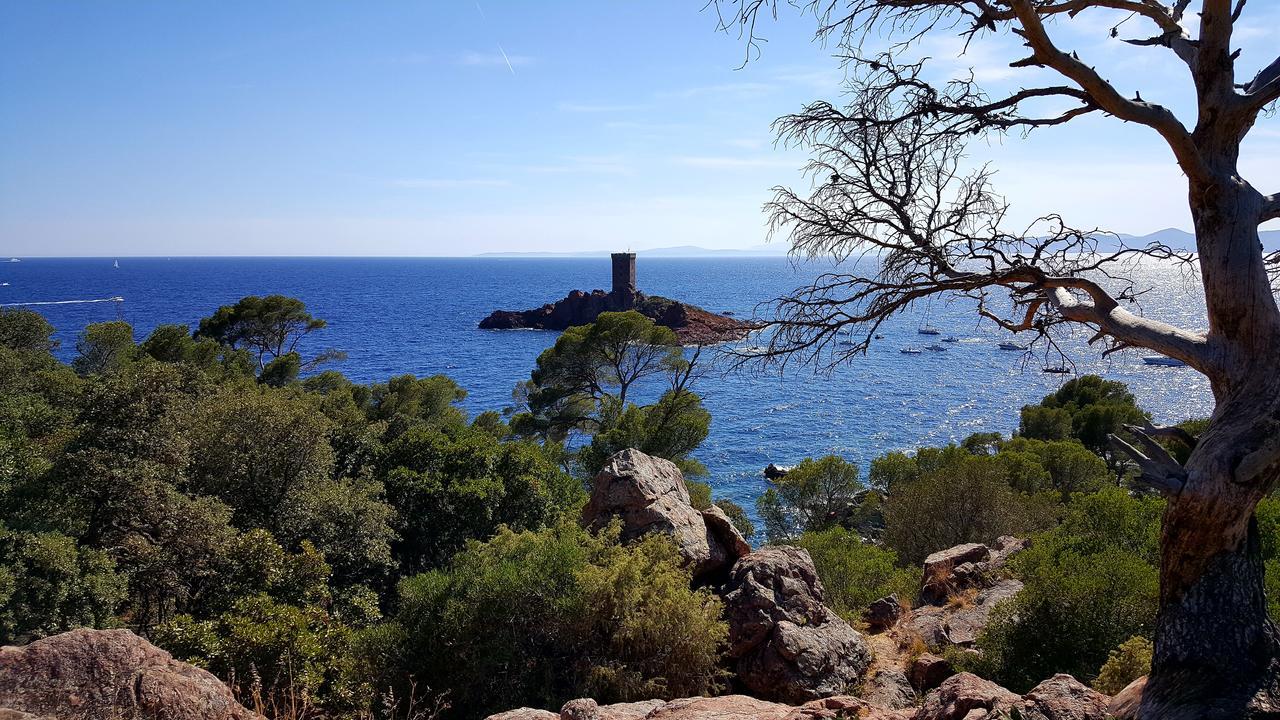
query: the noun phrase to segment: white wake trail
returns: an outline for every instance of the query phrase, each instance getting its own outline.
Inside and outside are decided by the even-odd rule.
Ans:
[[[37,301],[0,304],[1,307],[36,306],[75,304],[123,302],[124,297],[116,297],[97,299],[84,299],[53,301]]]

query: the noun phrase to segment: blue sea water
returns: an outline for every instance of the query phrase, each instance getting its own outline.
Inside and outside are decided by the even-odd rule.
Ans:
[[[0,265],[0,304],[45,303],[123,297],[125,302],[33,304],[55,326],[64,360],[73,357],[76,333],[86,324],[122,317],[134,325],[139,341],[160,323],[190,323],[245,295],[279,293],[298,297],[330,324],[303,349],[338,348],[349,357],[334,367],[359,382],[382,381],[395,374],[449,374],[469,392],[464,406],[473,413],[508,406],[515,383],[527,378],[538,354],[553,343],[557,333],[541,331],[482,331],[476,323],[494,309],[524,309],[559,299],[570,290],[608,286],[608,258],[541,259],[469,258],[123,258],[115,268],[112,259],[29,259]],[[784,372],[713,370],[697,387],[714,419],[709,439],[698,453],[716,493],[751,508],[766,484],[760,472],[766,463],[791,464],[806,456],[834,453],[863,465],[884,451],[957,441],[976,431],[1013,431],[1020,406],[1037,401],[1070,377],[1043,373],[1044,356],[998,350],[995,344],[1010,337],[977,320],[969,304],[937,304],[885,324],[885,338],[867,354],[829,373],[793,366]],[[641,258],[638,285],[645,291],[748,318],[764,302],[795,288],[828,267],[794,266],[786,258]],[[1084,347],[1085,332],[1065,344],[1078,369],[1125,382],[1159,422],[1208,415],[1213,402],[1204,378],[1188,368],[1146,367],[1137,353],[1118,353],[1103,361],[1098,350]],[[1142,299],[1155,316],[1193,328],[1203,327],[1204,306],[1194,280],[1167,266],[1142,267],[1142,284],[1155,288]],[[900,354],[899,347],[937,341],[916,334],[925,314],[929,323],[965,340],[940,353]]]

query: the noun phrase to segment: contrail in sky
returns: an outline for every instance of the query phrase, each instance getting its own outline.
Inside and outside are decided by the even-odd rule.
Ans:
[[[500,43],[496,42],[496,44],[503,58],[505,63],[513,77],[516,76],[516,72],[508,56]],[[475,7],[481,16],[483,21],[487,24],[487,18],[478,0],[475,3]]]

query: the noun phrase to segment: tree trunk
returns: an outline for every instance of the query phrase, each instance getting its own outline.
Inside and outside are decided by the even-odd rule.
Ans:
[[[1209,317],[1209,341],[1221,370],[1210,377],[1217,404],[1211,422],[1185,466],[1187,477],[1182,490],[1169,499],[1162,525],[1159,611],[1153,663],[1140,711],[1143,720],[1280,718],[1280,632],[1268,617],[1264,588],[1264,569],[1254,509],[1280,478],[1280,320],[1259,249],[1256,221],[1248,211],[1257,193],[1235,177],[1209,188],[1193,189],[1192,197]]]

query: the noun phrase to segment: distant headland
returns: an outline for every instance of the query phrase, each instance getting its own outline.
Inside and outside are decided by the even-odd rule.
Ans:
[[[741,339],[758,326],[749,322],[713,313],[689,304],[658,296],[648,296],[638,290],[636,282],[636,253],[611,253],[612,271],[612,287],[610,293],[597,289],[588,293],[575,289],[561,300],[535,309],[520,311],[496,310],[478,324],[481,329],[537,329],[560,330],[593,322],[603,312],[636,310],[658,324],[673,329],[683,345],[711,344]]]

